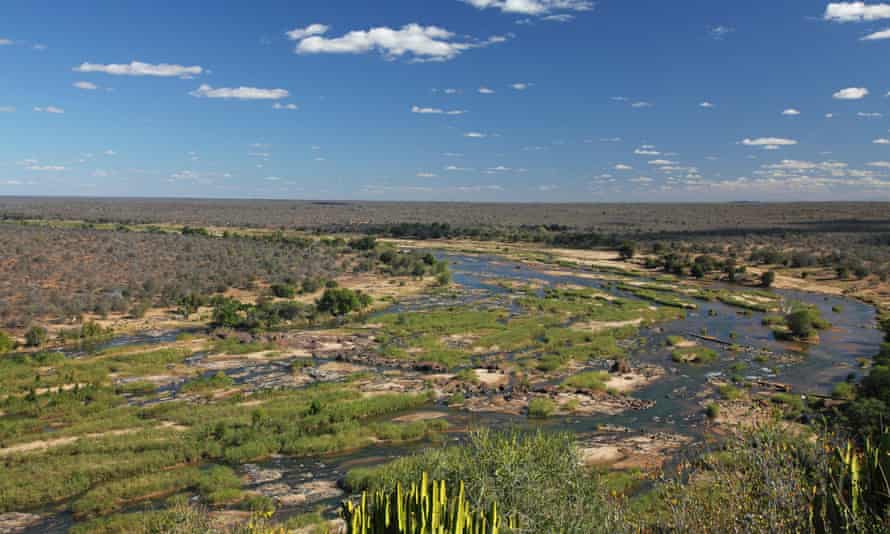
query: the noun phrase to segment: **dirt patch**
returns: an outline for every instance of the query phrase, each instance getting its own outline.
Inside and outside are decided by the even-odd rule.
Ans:
[[[0,457],[23,453],[34,452],[38,452],[75,443],[82,439],[93,439],[107,437],[126,435],[139,432],[146,429],[140,428],[135,428],[131,429],[124,429],[98,433],[85,434],[85,435],[34,441],[15,445],[0,449]],[[170,422],[166,422],[157,427],[162,429],[185,430],[188,428]]]
[[[439,419],[446,417],[447,413],[427,411],[422,411],[405,415],[392,419],[393,422],[406,423]]]
[[[638,390],[654,382],[664,376],[665,370],[659,367],[647,367],[629,373],[617,374],[611,374],[608,381],[605,384],[607,390],[625,393]]]
[[[677,434],[665,433],[655,433],[646,435],[629,435],[608,434],[595,436],[579,446],[582,462],[586,465],[607,467],[617,470],[639,469],[645,471],[656,471],[662,468],[666,460],[684,446],[691,442],[691,438]]]
[[[643,321],[642,317],[637,319],[622,321],[595,321],[571,324],[570,328],[577,330],[589,331],[595,333],[607,330],[620,328],[628,326],[639,326]]]

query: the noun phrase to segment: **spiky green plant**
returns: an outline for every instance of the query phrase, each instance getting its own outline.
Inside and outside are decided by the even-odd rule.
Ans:
[[[392,492],[377,491],[369,495],[364,491],[358,504],[348,501],[343,503],[341,512],[347,526],[347,534],[497,534],[501,525],[496,503],[492,503],[489,510],[474,510],[465,496],[464,483],[460,482],[457,494],[449,498],[445,481],[430,481],[425,471],[419,484],[412,482],[410,489],[406,493],[400,483]],[[514,522],[508,518],[507,527],[514,528]]]
[[[851,441],[836,449],[830,470],[827,491],[818,492],[814,500],[812,521],[815,529],[818,533],[837,532],[858,532],[877,528],[882,524],[884,529],[890,527],[890,432],[886,431],[873,441],[868,437],[860,450]]]

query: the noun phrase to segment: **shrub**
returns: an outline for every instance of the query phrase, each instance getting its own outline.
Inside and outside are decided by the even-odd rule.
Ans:
[[[534,398],[529,401],[528,406],[528,413],[529,417],[544,418],[553,414],[556,410],[556,404],[551,400],[547,398]]]
[[[280,298],[292,298],[295,296],[296,292],[295,288],[291,285],[287,284],[276,283],[278,284],[272,284],[270,288],[274,296]]]
[[[6,332],[0,331],[0,354],[3,354],[12,350],[15,346],[15,340],[10,336]]]
[[[761,285],[764,287],[771,287],[775,281],[776,275],[774,271],[768,271],[762,274],[761,281]]]
[[[47,341],[48,335],[47,329],[41,326],[33,326],[25,333],[25,342],[28,347],[38,347],[42,345]]]
[[[716,403],[711,402],[706,407],[706,414],[709,419],[715,419],[719,416],[720,410],[720,406]]]

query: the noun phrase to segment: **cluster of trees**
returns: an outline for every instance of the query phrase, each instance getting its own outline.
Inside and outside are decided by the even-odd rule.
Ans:
[[[850,427],[855,430],[863,436],[875,435],[885,428],[890,427],[890,315],[885,315],[881,319],[879,324],[885,333],[886,342],[882,344],[879,353],[875,355],[868,373],[860,383],[855,399],[847,405],[844,412]]]
[[[336,243],[287,238],[272,236],[261,238],[234,236],[225,239],[206,237],[200,230],[180,234],[111,231],[80,228],[56,228],[45,226],[0,224],[0,256],[7,284],[0,285],[0,322],[8,328],[25,330],[37,318],[77,319],[86,314],[130,313],[139,316],[152,306],[179,306],[185,311],[196,309],[198,296],[219,293],[231,288],[252,289],[259,279],[275,284],[298,284],[307,279],[328,279],[340,271]]]
[[[313,323],[325,316],[341,317],[353,312],[364,310],[372,304],[373,300],[371,296],[360,291],[355,291],[345,288],[331,287],[326,289],[320,298],[313,304],[306,304],[295,301],[274,301],[270,299],[259,299],[256,304],[244,303],[236,299],[220,296],[215,297],[209,302],[213,306],[212,315],[212,326],[251,331],[263,331],[273,329],[284,324],[303,323]]]
[[[835,251],[822,254],[818,254],[804,250],[795,250],[786,252],[770,247],[761,247],[753,249],[749,257],[749,261],[756,264],[775,265],[782,265],[787,267],[796,268],[820,267],[833,269],[839,278],[844,279],[854,276],[858,279],[863,279],[869,276],[873,270],[869,263],[852,254]],[[886,276],[886,272],[878,270],[879,276]]]
[[[673,252],[667,252],[660,256],[647,258],[646,263],[646,268],[662,268],[665,272],[680,276],[690,276],[700,279],[711,273],[724,273],[729,281],[735,281],[746,272],[745,266],[740,266],[734,257],[723,259],[707,254],[695,256]]]

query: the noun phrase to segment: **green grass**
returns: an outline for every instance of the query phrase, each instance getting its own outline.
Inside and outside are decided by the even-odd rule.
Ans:
[[[682,363],[692,363],[703,364],[710,363],[717,359],[718,353],[710,348],[698,346],[688,347],[675,348],[672,352],[672,358],[675,362]]]
[[[608,373],[601,371],[590,371],[574,375],[566,379],[562,385],[572,388],[600,391],[605,390],[605,384],[609,379]]]

